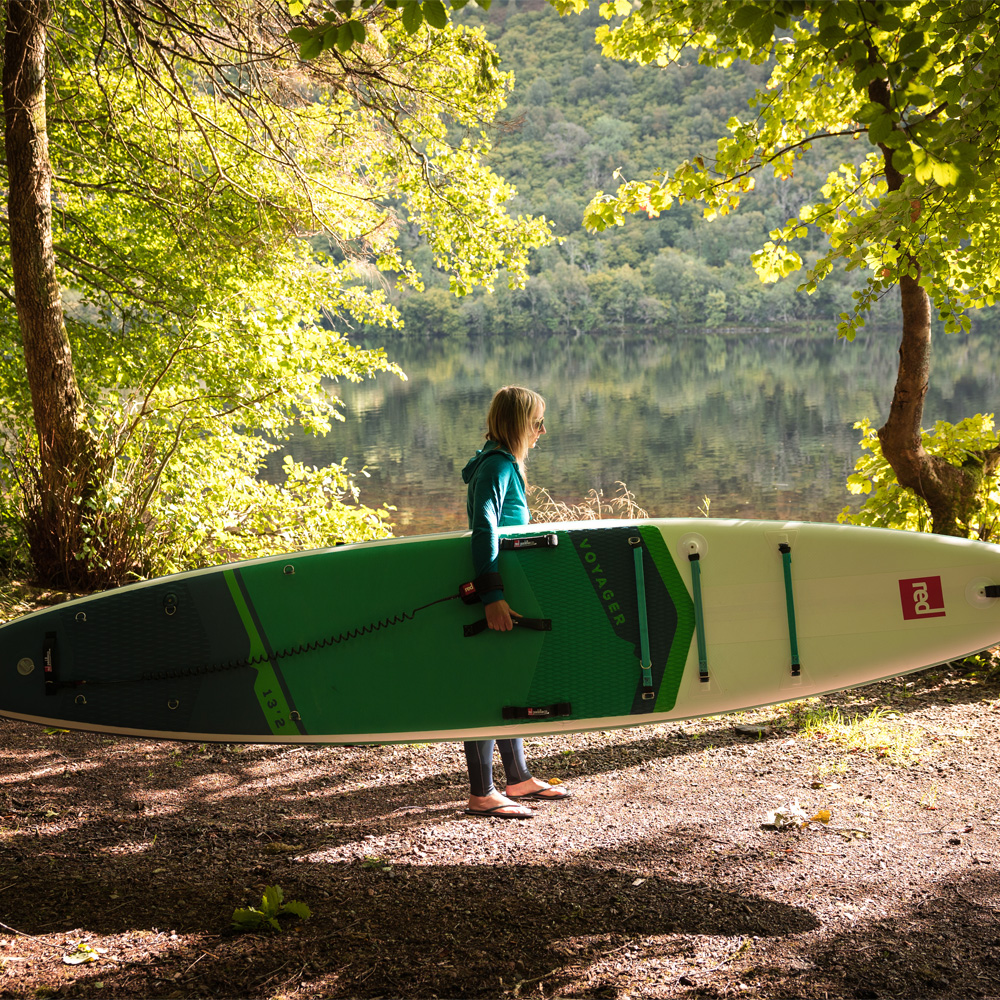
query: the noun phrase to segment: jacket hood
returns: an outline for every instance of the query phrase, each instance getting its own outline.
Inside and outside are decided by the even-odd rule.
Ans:
[[[469,484],[484,461],[496,455],[504,456],[517,467],[516,461],[510,453],[493,442],[488,441],[484,448],[478,451],[474,457],[467,463],[462,472],[463,483]]]

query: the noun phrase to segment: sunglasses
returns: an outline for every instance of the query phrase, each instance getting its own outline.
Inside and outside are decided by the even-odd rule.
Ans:
[[[545,429],[545,423],[544,418],[532,421],[532,426],[535,431],[541,431]]]

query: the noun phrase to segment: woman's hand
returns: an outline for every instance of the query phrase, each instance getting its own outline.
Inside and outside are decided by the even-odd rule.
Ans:
[[[506,631],[512,630],[514,626],[512,618],[522,617],[511,610],[506,601],[502,599],[488,604],[484,606],[487,623],[491,630]]]

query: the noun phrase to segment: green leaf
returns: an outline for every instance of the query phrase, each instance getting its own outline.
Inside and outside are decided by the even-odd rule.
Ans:
[[[260,925],[263,919],[263,915],[260,911],[250,908],[237,908],[234,912],[231,919],[234,926],[244,928],[256,927]]]
[[[337,32],[335,45],[338,50],[343,53],[348,52],[355,40],[349,23],[344,23],[339,26]]]
[[[950,185],[956,184],[959,178],[959,170],[954,164],[938,161],[933,163],[932,174],[934,182],[944,187]]]
[[[446,28],[448,24],[448,15],[443,3],[439,0],[424,0],[422,7],[424,19],[432,27],[439,30]]]
[[[401,4],[402,14],[402,24],[407,33],[414,34],[419,30],[423,23],[424,16],[420,3],[415,0],[408,0],[408,2]]]
[[[901,173],[907,173],[913,168],[913,157],[908,142],[904,141],[899,147],[893,149],[893,157],[892,162],[894,167]]]
[[[758,21],[763,13],[760,8],[749,4],[737,6],[731,18],[731,23],[738,28],[746,28]]]
[[[276,886],[267,886],[262,896],[262,912],[269,916],[275,916],[280,910],[283,899],[283,892],[280,887]]]
[[[924,46],[925,38],[923,31],[910,31],[903,35],[899,44],[898,51],[901,56],[909,54]]]
[[[337,45],[341,26],[337,24],[333,24],[322,33],[322,47],[324,51],[334,48]]]
[[[856,120],[862,123],[870,123],[886,113],[885,106],[877,102],[866,102],[858,111],[855,116]]]
[[[905,95],[908,102],[918,107],[924,106],[932,101],[933,95],[929,89],[925,87],[914,87],[907,90]]]
[[[764,48],[771,42],[774,32],[773,19],[766,13],[747,29],[751,42],[758,48]]]
[[[308,61],[317,57],[323,51],[323,38],[320,36],[312,36],[300,46],[299,54],[302,61]]]
[[[297,901],[284,902],[283,891],[277,886],[267,886],[262,896],[261,908],[239,908],[233,911],[232,925],[239,930],[250,931],[261,931],[269,928],[280,931],[279,917],[288,914],[307,920],[311,915],[309,907],[304,903]]]
[[[888,113],[884,113],[870,125],[868,132],[869,141],[874,145],[884,142],[893,130],[895,122],[892,115]]]

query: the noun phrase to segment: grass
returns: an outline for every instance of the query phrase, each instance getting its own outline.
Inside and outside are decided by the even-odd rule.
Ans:
[[[603,490],[593,489],[578,503],[568,503],[555,499],[545,488],[534,486],[529,489],[532,522],[554,522],[611,519],[634,520],[649,518],[648,512],[638,505],[633,494],[624,483],[619,481],[615,495],[606,498]]]
[[[879,706],[866,715],[845,713],[838,707],[821,705],[818,699],[807,699],[780,706],[780,725],[807,738],[825,740],[847,752],[866,753],[886,760],[896,765],[906,766],[919,761],[923,735],[920,731],[902,725],[897,714]]]

